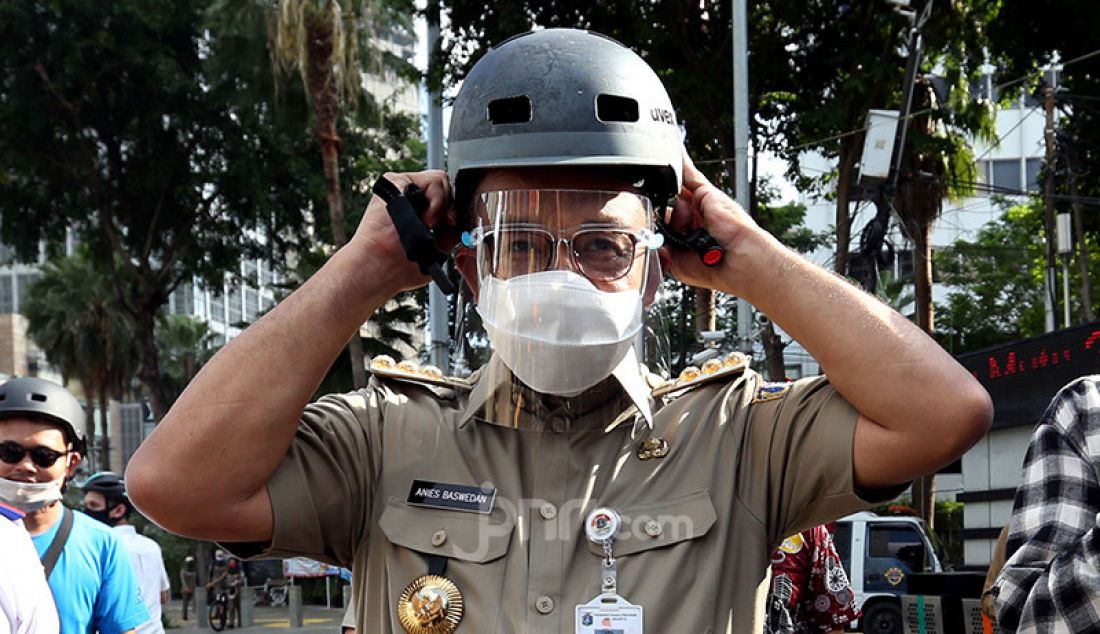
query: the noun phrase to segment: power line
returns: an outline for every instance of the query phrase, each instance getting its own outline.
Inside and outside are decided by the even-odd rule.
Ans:
[[[820,145],[864,132],[868,130],[873,126],[865,126],[828,137],[807,142],[790,147],[785,151],[790,152]],[[1058,66],[1063,69],[1068,66],[1096,56],[1100,56],[1100,48],[1062,63]],[[1035,76],[1034,72],[994,86],[994,90],[998,92],[1005,88],[1025,81]],[[906,123],[913,118],[936,110],[936,108],[928,108],[910,114],[903,119],[898,119],[899,123]],[[726,158],[708,159],[696,161],[696,164],[707,164],[732,161],[731,156]]]

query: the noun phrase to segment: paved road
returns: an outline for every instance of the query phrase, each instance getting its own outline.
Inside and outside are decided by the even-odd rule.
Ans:
[[[225,629],[226,633],[240,632],[251,633],[265,632],[269,634],[282,631],[306,634],[338,634],[340,630],[339,625],[343,617],[343,609],[327,609],[323,607],[308,605],[304,607],[304,626],[300,629],[290,628],[288,608],[255,607],[253,615],[254,625],[238,629]],[[179,600],[172,600],[165,607],[165,612],[174,628],[170,632],[213,632],[213,630],[200,630],[192,610],[187,621],[182,621],[181,604]]]

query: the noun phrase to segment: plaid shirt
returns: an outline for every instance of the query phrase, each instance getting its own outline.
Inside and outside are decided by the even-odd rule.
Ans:
[[[1044,413],[1034,434],[1025,459],[1022,482],[1016,494],[1007,545],[1008,559],[997,581],[996,602],[1000,632],[1077,632],[1096,631],[1100,621],[1100,516],[1100,374],[1077,379],[1061,390]]]

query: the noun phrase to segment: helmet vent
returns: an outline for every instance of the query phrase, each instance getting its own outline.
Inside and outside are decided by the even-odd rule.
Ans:
[[[505,124],[528,123],[532,120],[532,109],[530,97],[524,95],[506,98],[490,101],[488,105],[488,118],[493,125]]]
[[[613,95],[602,94],[597,96],[596,103],[596,115],[599,120],[605,122],[637,122],[639,118],[639,111],[638,102],[631,98]]]
[[[31,393],[29,396],[31,401],[44,402],[48,401],[46,395],[39,393]]]

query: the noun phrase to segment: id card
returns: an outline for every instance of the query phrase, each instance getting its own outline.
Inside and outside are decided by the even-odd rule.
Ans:
[[[616,594],[602,594],[588,603],[576,606],[575,611],[576,617],[575,634],[643,634],[643,607],[631,604]]]

